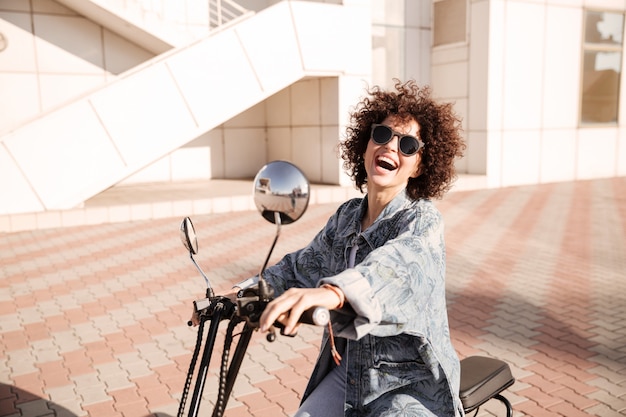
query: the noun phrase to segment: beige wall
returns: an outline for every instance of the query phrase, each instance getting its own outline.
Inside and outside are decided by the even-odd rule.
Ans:
[[[432,86],[439,97],[456,103],[456,108],[463,117],[468,145],[467,156],[461,167],[469,174],[486,175],[487,185],[493,187],[626,175],[626,120],[622,114],[617,125],[580,127],[578,119],[580,95],[582,35],[584,7],[623,11],[626,6],[623,1],[579,0],[550,0],[543,2],[524,0],[480,0],[469,2],[467,10],[467,37],[465,41],[433,47]],[[626,85],[625,71],[621,71],[621,86]],[[626,89],[622,88],[620,102],[625,103]]]
[[[51,110],[87,92],[95,89],[114,79],[119,74],[151,58],[152,54],[143,49],[51,0],[34,1],[0,1],[0,30],[7,42],[7,48],[0,53],[0,132],[7,131],[40,114]]]
[[[39,39],[37,29],[19,33],[35,44],[47,44],[53,38],[64,46],[31,60],[61,67],[58,72],[68,75],[67,80],[56,85],[60,91],[70,91],[82,73],[93,74],[97,82],[58,102],[47,111],[15,112],[19,117],[6,118],[13,123],[0,138],[0,194],[14,197],[0,201],[0,216],[77,208],[87,199],[116,184],[131,182],[177,181],[193,179],[251,177],[262,165],[285,149],[290,149],[290,159],[302,165],[311,181],[336,184],[344,181],[339,159],[326,157],[337,142],[349,107],[357,101],[369,76],[370,50],[370,10],[368,1],[352,1],[350,6],[309,2],[282,2],[219,30],[213,35],[147,60],[116,76],[120,60],[106,58],[123,54],[125,49],[116,50],[102,27],[51,1],[44,0],[33,10],[4,12],[14,21],[21,12],[25,21],[41,21],[37,14],[51,15],[50,39]],[[81,36],[65,19],[78,22],[103,36]],[[31,103],[30,98],[49,98],[42,89],[31,96],[11,93],[37,109],[42,103]],[[45,71],[34,64],[32,82],[20,86],[38,89],[38,81]],[[10,41],[8,48],[0,53],[18,60],[22,57],[13,51],[21,45]],[[2,0],[0,7],[21,6],[21,2]],[[3,28],[15,26],[0,16]],[[32,48],[37,54],[46,48]],[[16,64],[7,58],[1,63]]]

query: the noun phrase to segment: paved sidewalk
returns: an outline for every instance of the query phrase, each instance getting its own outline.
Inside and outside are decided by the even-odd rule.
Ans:
[[[518,381],[504,393],[513,403],[516,417],[597,416],[607,417],[626,415],[626,177],[498,189],[453,192],[437,203],[444,215],[447,229],[449,313],[455,347],[461,357],[480,354],[508,360]],[[195,339],[195,330],[186,326],[193,299],[203,294],[204,284],[182,246],[178,236],[180,218],[49,229],[0,234],[0,416],[175,417]],[[261,334],[254,335],[225,416],[292,416],[317,354],[320,329],[304,326],[296,338],[279,337],[275,343],[268,343]],[[275,229],[254,211],[193,216],[201,247],[197,258],[219,294],[236,281],[259,271]],[[283,227],[273,259],[308,242],[338,204],[313,204],[299,222]],[[215,396],[220,351],[213,358],[201,414],[208,416]],[[502,405],[492,401],[482,408],[479,416],[504,415]]]

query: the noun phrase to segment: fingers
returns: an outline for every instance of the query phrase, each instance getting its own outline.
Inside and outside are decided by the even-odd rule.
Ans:
[[[287,322],[289,314],[289,310],[291,306],[289,300],[281,296],[275,299],[268,304],[262,314],[260,320],[260,330],[265,331],[269,330],[272,325],[277,321],[285,324]]]
[[[260,319],[260,327],[261,331],[267,331],[277,321],[283,324],[285,327],[283,332],[290,335],[299,316],[297,313],[297,303],[301,301],[301,297],[295,289],[290,289],[277,298],[270,302],[266,307]]]
[[[317,289],[305,288],[293,288],[288,290],[280,296],[268,304],[263,313],[260,320],[260,325],[261,331],[266,331],[277,321],[284,325],[283,333],[287,334],[292,334],[296,332],[300,324],[299,320],[305,310],[316,305],[319,300],[315,293]]]

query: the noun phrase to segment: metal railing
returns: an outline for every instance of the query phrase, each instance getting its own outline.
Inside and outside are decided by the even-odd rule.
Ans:
[[[210,30],[232,21],[248,13],[248,10],[244,8],[235,2],[230,0],[209,0],[209,28]]]
[[[252,12],[232,0],[206,0],[206,7],[198,7],[200,0],[124,0],[120,2],[116,0],[107,0],[112,8],[120,10],[124,14],[140,22],[159,22],[166,27],[175,28],[180,31],[198,34],[207,33],[221,26],[229,23]],[[201,13],[202,8],[207,15],[187,15],[191,9]],[[171,12],[177,8],[184,8],[186,12]]]

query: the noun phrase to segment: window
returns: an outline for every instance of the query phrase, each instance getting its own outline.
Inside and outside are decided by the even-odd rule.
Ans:
[[[434,27],[433,44],[436,46],[466,41],[466,0],[442,0],[434,3]]]
[[[372,10],[372,82],[377,85],[388,88],[393,88],[393,78],[405,79],[406,71],[405,52],[406,48],[407,24],[411,19],[407,14],[405,0],[375,0],[371,2]]]
[[[583,53],[581,113],[580,119],[582,124],[605,123],[617,123],[619,99],[619,81],[621,74],[621,67],[623,47],[623,36],[624,14],[615,12],[604,12],[587,10],[585,13]]]

